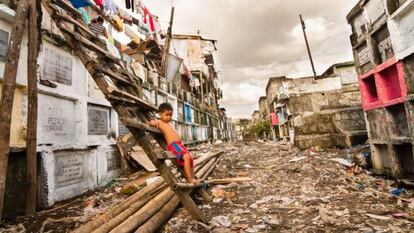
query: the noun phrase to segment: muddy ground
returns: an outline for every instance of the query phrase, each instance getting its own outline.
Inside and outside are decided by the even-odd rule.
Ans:
[[[406,187],[404,189],[395,182],[384,177],[374,176],[367,170],[353,164],[354,155],[361,154],[364,148],[360,147],[344,150],[319,151],[316,147],[306,151],[300,151],[285,143],[263,142],[239,142],[218,144],[211,146],[202,145],[194,154],[201,154],[213,148],[227,151],[210,178],[250,177],[252,181],[241,183],[209,187],[208,192],[213,198],[213,202],[206,202],[195,196],[198,205],[211,221],[206,224],[195,221],[181,206],[160,231],[177,233],[188,232],[345,232],[414,232],[414,193]],[[100,213],[129,197],[119,192],[124,183],[149,173],[139,172],[131,177],[117,180],[97,192],[91,192],[68,201],[58,203],[50,209],[39,212],[35,216],[17,218],[3,223],[0,232],[68,232],[85,223],[93,216]]]

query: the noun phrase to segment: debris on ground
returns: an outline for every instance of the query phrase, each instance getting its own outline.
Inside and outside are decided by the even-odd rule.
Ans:
[[[178,209],[172,218],[162,227],[161,232],[179,233],[184,232],[310,232],[411,232],[414,227],[414,193],[407,182],[390,180],[385,177],[375,176],[354,160],[362,153],[361,148],[341,150],[323,150],[317,148],[301,151],[286,142],[262,142],[205,144],[194,148],[195,157],[202,161],[216,151],[225,150],[225,154],[209,180],[225,179],[227,183],[209,186],[208,191],[212,198],[210,203],[196,197],[198,206],[211,221],[206,224],[194,220],[185,208]],[[140,172],[131,176],[118,178],[109,187],[56,205],[48,210],[42,211],[31,217],[22,217],[10,222],[4,223],[1,232],[68,232],[90,221],[91,217],[103,212],[128,198],[128,194],[123,194],[120,190],[134,187],[139,191],[142,187],[155,182],[160,178],[156,172]]]
[[[183,208],[179,209],[168,223],[163,228],[161,232],[170,232],[174,233],[185,232],[259,232],[411,232],[414,227],[414,192],[406,188],[399,187],[400,182],[373,175],[368,169],[369,154],[364,146],[343,150],[324,150],[315,147],[305,151],[301,151],[284,142],[242,142],[238,143],[219,145],[227,149],[227,154],[215,170],[212,180],[227,177],[237,177],[243,174],[250,177],[253,181],[222,186],[213,186],[208,191],[214,199],[211,203],[200,203],[201,209],[211,220],[209,225],[202,226],[192,219]],[[359,157],[364,159],[359,162],[354,161]],[[225,195],[232,195],[229,201]]]

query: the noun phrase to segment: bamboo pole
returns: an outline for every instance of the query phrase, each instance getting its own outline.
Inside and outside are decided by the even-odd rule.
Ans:
[[[180,202],[178,198],[175,195],[162,209],[144,224],[135,231],[135,233],[151,233],[156,231],[166,222],[167,222],[174,213]]]
[[[20,53],[20,49],[28,11],[28,7],[27,0],[19,1],[15,16],[15,20],[13,24],[8,48],[6,56],[5,67],[3,78],[3,88],[0,106],[0,219],[2,218],[3,204],[4,200],[6,177],[7,173],[8,158],[10,150],[10,129],[12,110],[15,91],[16,78]]]
[[[128,219],[118,226],[111,231],[111,233],[122,233],[131,232],[147,221],[149,219],[156,213],[170,200],[174,197],[174,193],[171,188],[167,188],[167,189],[150,201],[142,208],[137,212],[129,217]],[[99,233],[102,233],[106,231],[99,231]]]
[[[26,209],[25,211],[26,215],[34,214],[36,210],[37,190],[37,112],[38,108],[37,81],[37,68],[38,66],[37,61],[41,37],[39,37],[38,18],[38,8],[40,8],[40,0],[32,0],[30,3],[28,22],[28,58],[27,63],[28,71],[27,75],[28,85],[28,114],[27,129],[26,152],[27,174],[26,199]]]
[[[152,199],[153,199],[155,194],[153,194],[144,197],[137,202],[133,204],[121,213],[111,219],[106,223],[95,230],[92,232],[96,233],[101,232],[99,233],[107,232],[111,231],[114,228],[119,225],[135,213]]]
[[[107,211],[103,214],[93,218],[93,219],[86,224],[74,230],[72,233],[87,233],[91,232],[106,223],[110,219],[122,213],[126,209],[147,195],[150,195],[157,192],[166,187],[166,183],[162,180],[159,180],[152,184],[143,188],[143,189],[136,193],[126,200],[119,205]]]
[[[216,160],[216,158],[211,159],[208,163],[207,162],[205,166],[200,168],[196,173],[195,176],[199,179],[203,178],[202,177],[201,173],[202,174],[205,174],[209,168],[213,165]]]

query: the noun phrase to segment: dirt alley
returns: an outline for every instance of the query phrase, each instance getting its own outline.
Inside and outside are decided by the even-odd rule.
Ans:
[[[300,151],[285,143],[263,142],[256,142],[246,143],[240,143],[220,145],[228,151],[215,170],[212,178],[221,178],[245,176],[251,177],[253,181],[241,184],[210,187],[208,191],[214,199],[212,203],[206,203],[199,200],[199,205],[205,214],[212,218],[211,224],[207,225],[194,221],[183,208],[179,209],[168,223],[163,227],[162,232],[368,232],[412,232],[414,228],[414,192],[397,187],[394,181],[379,177],[372,176],[369,171],[349,163],[358,149],[319,151],[315,150]],[[393,190],[395,195],[390,195]]]

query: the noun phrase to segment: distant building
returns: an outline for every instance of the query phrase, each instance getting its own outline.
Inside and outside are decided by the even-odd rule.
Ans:
[[[272,132],[271,139],[284,140],[289,140],[302,149],[306,149],[313,146],[324,148],[331,148],[337,146],[350,146],[355,144],[362,143],[366,140],[366,133],[361,106],[360,94],[358,89],[357,78],[354,67],[352,62],[333,64],[323,75],[315,77],[287,78],[286,76],[270,78],[266,88],[266,105]]]

